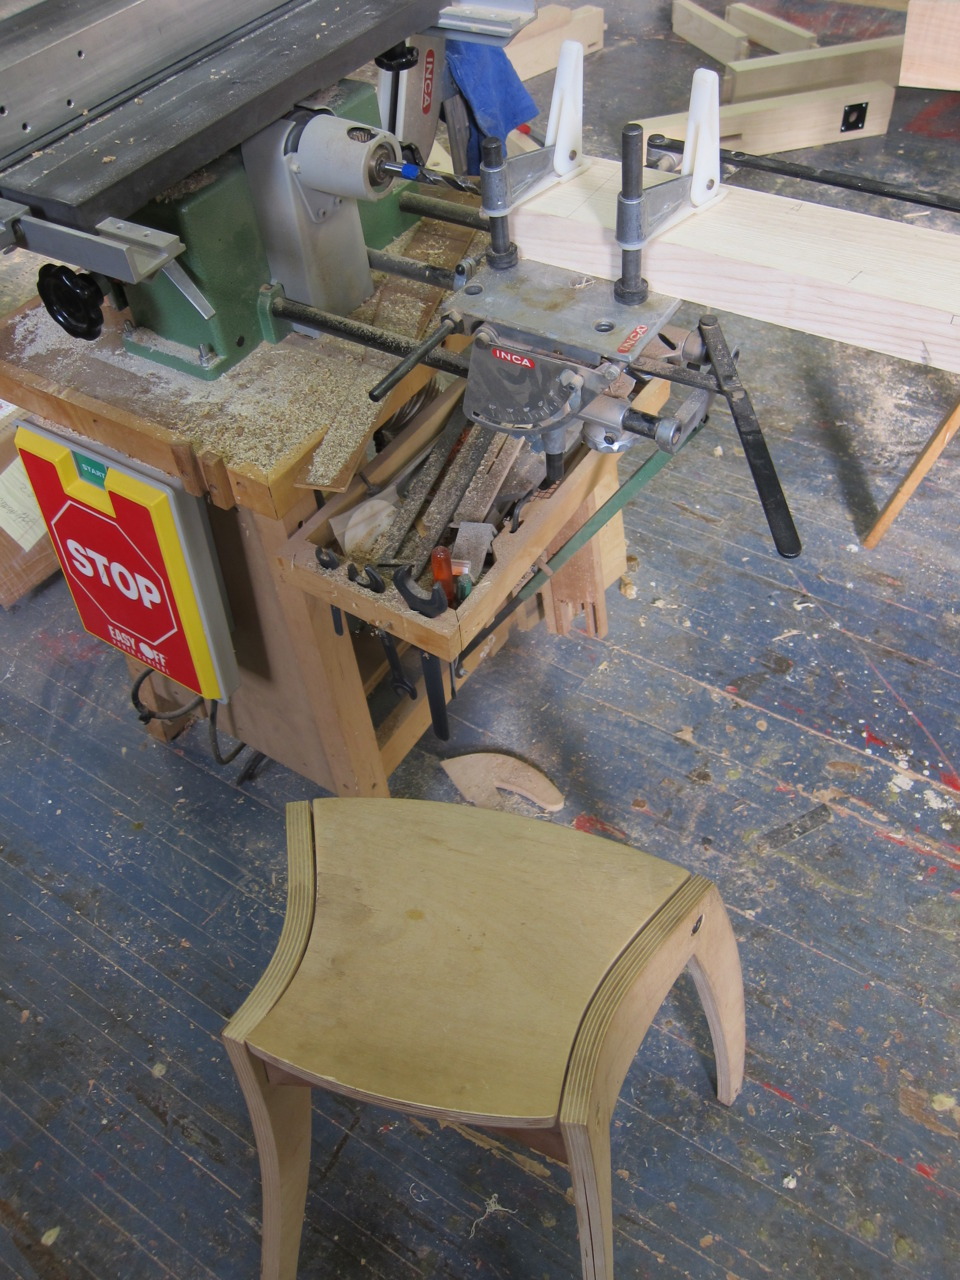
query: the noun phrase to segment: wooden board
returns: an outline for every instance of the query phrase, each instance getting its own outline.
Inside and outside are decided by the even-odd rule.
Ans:
[[[907,15],[903,54],[899,81],[900,85],[945,90],[960,90],[960,5],[954,0],[911,0]]]
[[[887,131],[895,94],[893,86],[879,80],[751,101],[725,104],[720,107],[721,147],[757,154],[767,154],[883,135]],[[687,112],[641,120],[646,137],[658,132],[669,138],[686,139]],[[842,130],[846,106],[866,104],[863,128],[846,131]]]
[[[960,240],[950,234],[744,189],[727,188],[718,201],[658,238],[644,253],[644,271],[654,291],[960,373]],[[513,234],[525,256],[614,280],[620,273],[620,256],[613,237],[621,170],[614,162],[594,160],[587,173],[521,207],[513,216]]]
[[[0,401],[0,607],[9,608],[35,587],[59,570],[59,563],[41,516],[14,443],[14,413],[5,414]]]
[[[749,53],[749,40],[745,32],[689,0],[672,0],[672,28],[674,33],[723,64],[746,58]]]
[[[727,6],[725,13],[725,20],[749,36],[750,40],[776,53],[782,53],[817,47],[817,37],[815,33],[793,23],[784,20],[746,3],[734,3]]]
[[[898,81],[903,43],[902,36],[889,36],[846,44],[735,61],[728,64],[723,82],[722,95],[724,102],[737,102],[861,81],[880,80],[895,85]]]
[[[520,32],[506,47],[507,56],[520,78],[526,80],[555,69],[558,63],[560,47],[567,40],[575,40],[583,45],[585,55],[602,49],[605,28],[603,8],[595,5],[584,5],[574,9],[555,4],[539,5],[537,18]]]

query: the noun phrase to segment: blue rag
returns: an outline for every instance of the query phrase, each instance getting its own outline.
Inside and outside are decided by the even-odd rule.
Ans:
[[[449,39],[446,43],[447,68],[467,106],[471,125],[467,151],[469,174],[479,174],[482,139],[487,136],[503,138],[520,124],[537,117],[538,108],[501,47]]]

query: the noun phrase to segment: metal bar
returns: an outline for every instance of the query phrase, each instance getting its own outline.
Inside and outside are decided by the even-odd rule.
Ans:
[[[280,297],[271,302],[271,314],[278,318],[317,329],[395,356],[407,356],[419,349],[417,344],[407,337],[320,310],[303,303]],[[433,350],[422,358],[421,363],[444,372],[466,378],[470,362],[462,355],[447,350]]]
[[[739,378],[735,361],[727,346],[715,316],[705,316],[700,319],[699,328],[722,393],[727,400],[777,552],[786,559],[800,555],[801,543],[768,448],[750,399]]]
[[[368,249],[368,261],[372,270],[389,273],[449,291],[453,290],[457,287],[456,274],[451,270],[373,249]]]
[[[459,328],[459,322],[448,316],[418,345],[409,352],[394,369],[384,376],[368,393],[370,399],[375,402],[380,401],[417,365],[423,362],[449,336]]]
[[[402,192],[398,198],[398,205],[401,212],[464,226],[480,231],[489,232],[489,221],[482,213],[470,206],[458,204],[451,201],[409,192]]]
[[[960,199],[940,194],[912,190],[860,175],[853,175],[831,170],[818,170],[813,167],[721,148],[720,157],[722,163],[772,174],[836,187],[953,212],[960,212]],[[648,148],[682,154],[684,142],[653,134],[648,140]]]

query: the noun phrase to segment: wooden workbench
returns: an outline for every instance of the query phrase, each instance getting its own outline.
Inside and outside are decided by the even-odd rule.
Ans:
[[[404,608],[393,588],[380,598],[317,572],[313,546],[325,529],[326,514],[317,512],[317,487],[303,482],[320,441],[344,417],[361,442],[431,377],[423,367],[410,374],[380,410],[365,395],[390,359],[333,339],[292,334],[276,345],[265,344],[213,384],[126,354],[118,319],[113,316],[96,344],[70,339],[35,302],[0,323],[0,395],[34,415],[178,478],[190,494],[205,496],[229,605],[242,682],[220,714],[221,728],[337,795],[387,795],[387,778],[430,724],[426,698],[405,699],[376,726],[367,699],[386,669],[378,643],[336,629],[331,604],[445,660],[453,660],[464,644],[486,626],[537,560],[579,512],[588,514],[616,487],[615,457],[585,453],[550,498],[532,504],[517,535],[502,535],[496,565],[464,605],[431,622]],[[598,540],[597,566],[605,586],[623,571],[623,534],[619,521]],[[163,707],[184,705],[190,696],[155,675],[149,682]],[[436,406],[426,406],[407,429],[427,439],[442,424]],[[508,625],[495,632],[466,664],[468,674],[504,641]],[[341,507],[357,498],[356,487],[337,499]],[[326,493],[348,488],[341,478]],[[347,450],[354,465],[364,453]]]

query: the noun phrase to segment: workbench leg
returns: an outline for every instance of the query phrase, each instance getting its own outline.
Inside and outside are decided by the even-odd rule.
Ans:
[[[324,748],[332,779],[332,788],[338,796],[388,797],[390,791],[349,630],[345,626],[343,636],[337,635],[330,607],[283,581],[279,556],[289,537],[282,522],[254,514],[253,521],[263,547],[272,560],[278,601],[295,655],[316,730]]]

